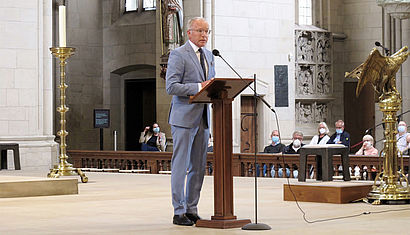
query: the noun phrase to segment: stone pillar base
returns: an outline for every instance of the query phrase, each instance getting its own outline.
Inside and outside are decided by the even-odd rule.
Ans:
[[[54,140],[55,136],[51,135],[52,136],[6,136],[0,137],[0,143],[19,143],[21,170],[31,170],[35,171],[39,170],[43,170],[47,171],[54,166],[58,164],[58,144]],[[8,169],[14,169],[14,163],[12,153],[12,151],[8,151]]]

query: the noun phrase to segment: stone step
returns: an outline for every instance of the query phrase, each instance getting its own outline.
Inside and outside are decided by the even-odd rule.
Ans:
[[[35,177],[13,176],[0,176],[0,198],[26,197],[39,196],[64,195],[74,194],[78,194],[78,178],[39,178]]]

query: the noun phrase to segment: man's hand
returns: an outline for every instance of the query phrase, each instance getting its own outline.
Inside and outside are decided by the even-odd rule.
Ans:
[[[201,84],[201,89],[205,87],[211,80],[208,80],[203,82]]]
[[[148,127],[145,127],[144,132],[147,132],[150,128],[150,126],[146,126]]]
[[[205,81],[201,83],[201,89],[206,86],[209,82],[210,82],[215,78],[211,78],[210,80]]]

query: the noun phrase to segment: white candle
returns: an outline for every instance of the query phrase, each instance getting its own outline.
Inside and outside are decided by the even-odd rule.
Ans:
[[[66,47],[66,8],[64,5],[60,5],[59,8],[59,47]]]

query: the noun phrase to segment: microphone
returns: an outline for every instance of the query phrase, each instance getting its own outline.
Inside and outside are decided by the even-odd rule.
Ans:
[[[216,49],[215,48],[212,52],[213,55],[216,56],[220,56],[220,52]]]
[[[377,41],[376,40],[375,45],[384,49],[387,56],[388,54],[389,56],[389,49],[388,49],[381,44],[381,43]]]

